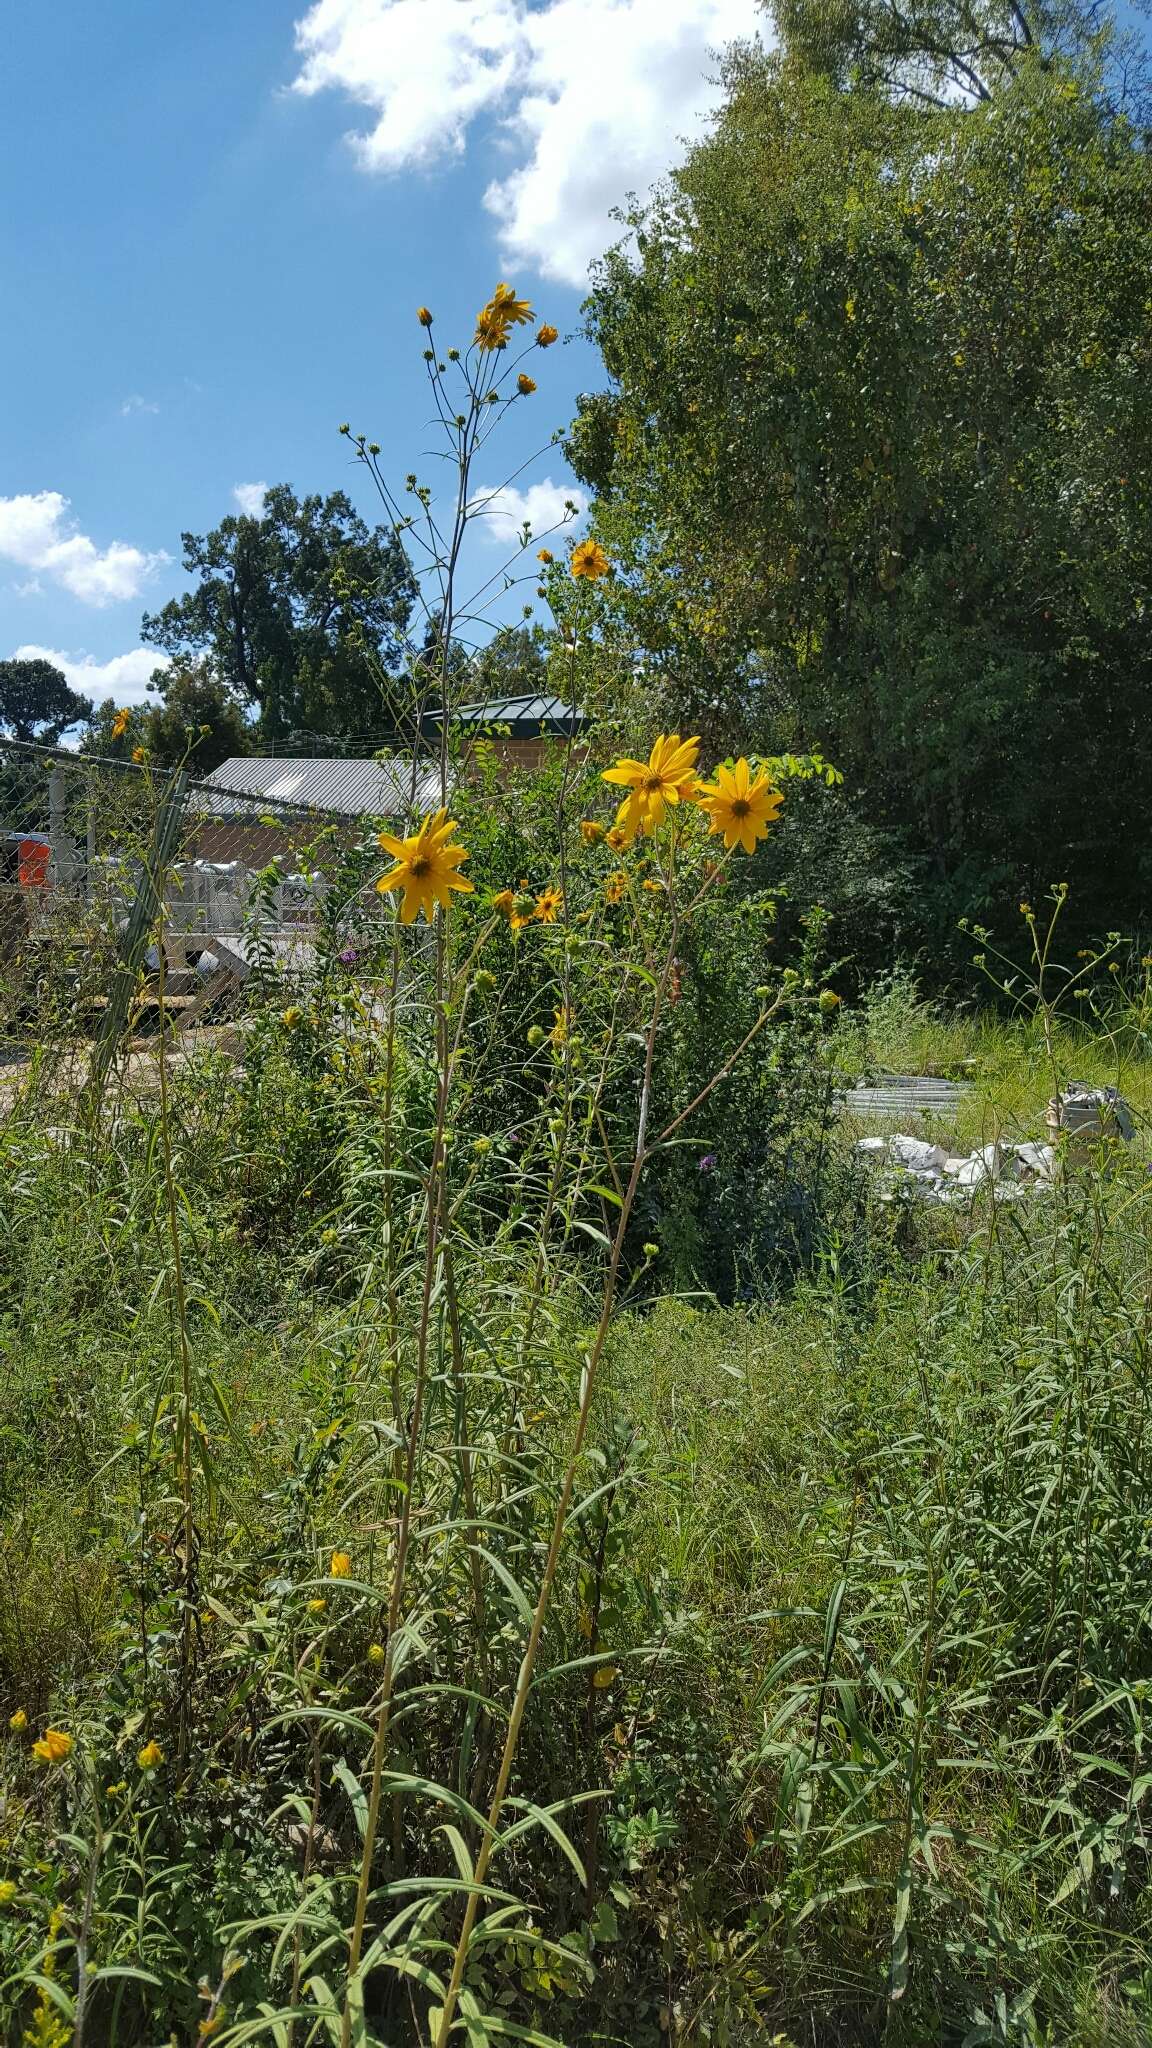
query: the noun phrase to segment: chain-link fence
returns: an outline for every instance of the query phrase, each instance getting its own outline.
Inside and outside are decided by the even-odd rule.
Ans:
[[[370,886],[380,858],[373,838],[380,818],[225,789],[178,774],[3,741],[0,745],[0,1063],[8,1071],[0,1107],[32,1063],[68,1064],[79,1085],[99,1088],[118,1049],[161,1031],[173,1035],[218,1028],[294,978],[307,979],[325,946],[331,952],[336,916],[353,950],[358,935],[379,927],[380,908]]]

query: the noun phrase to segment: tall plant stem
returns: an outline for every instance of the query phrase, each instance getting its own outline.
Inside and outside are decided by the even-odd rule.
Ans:
[[[166,965],[164,919],[161,913],[158,929],[159,1084],[161,1151],[168,1228],[172,1252],[172,1295],[177,1322],[180,1388],[177,1451],[182,1514],[183,1577],[180,1704],[178,1749],[180,1763],[184,1762],[187,1750],[189,1677],[193,1645],[193,1596],[195,1579],[194,1518],[191,1439],[192,1425],[192,1370],[187,1320],[187,1308],[171,1137],[166,1049],[165,969]]]
[[[779,1006],[764,1010],[731,1056],[682,1113],[672,1120],[650,1145],[648,1135],[657,1036],[677,950],[679,923],[674,907],[671,934],[655,993],[647,1034],[634,1154],[610,1251],[599,1317],[585,1364],[581,1398],[574,1434],[555,1512],[541,1580],[515,1692],[483,1840],[478,1855],[434,2039],[436,2048],[447,2048],[463,1979],[469,1946],[480,1907],[533,1682],[541,1638],[552,1595],[579,1466],[591,1416],[597,1378],[613,1314],[623,1248],[639,1184],[649,1156],[703,1102]]]
[[[438,1086],[432,1151],[427,1184],[426,1243],[414,1386],[405,1448],[401,1498],[387,1622],[387,1637],[372,1755],[372,1772],[361,1864],[348,1954],[346,1987],[341,2026],[341,2048],[348,2048],[351,2041],[352,1989],[360,1967],[373,1861],[378,1833],[384,1768],[396,1671],[397,1642],[411,1534],[416,1462],[422,1433],[432,1301],[444,1208],[444,1131],[451,1072],[444,1005],[446,957],[446,920],[441,916],[437,936],[436,979],[436,1015]]]

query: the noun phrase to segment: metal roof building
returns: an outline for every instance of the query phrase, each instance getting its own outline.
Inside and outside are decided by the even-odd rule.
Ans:
[[[499,727],[511,738],[566,738],[580,731],[586,723],[584,712],[554,695],[531,693],[496,698],[452,708],[450,723],[476,727]],[[425,714],[424,730],[438,730],[442,716],[438,710]]]
[[[439,767],[400,758],[385,761],[339,758],[306,758],[232,757],[220,765],[198,784],[192,798],[196,807],[222,817],[251,818],[259,801],[300,810],[318,810],[352,819],[367,817],[396,817],[411,810],[424,811],[436,808],[442,799]]]

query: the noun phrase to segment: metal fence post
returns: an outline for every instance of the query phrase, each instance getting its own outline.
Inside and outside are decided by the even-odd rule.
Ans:
[[[52,851],[52,860],[56,877],[61,884],[68,886],[75,880],[77,864],[75,848],[67,829],[67,802],[66,771],[58,760],[50,766],[48,778],[49,835]]]
[[[88,1108],[94,1114],[101,1100],[108,1072],[126,1026],[153,925],[163,909],[164,876],[176,847],[188,793],[189,778],[182,769],[173,776],[160,801],[149,846],[144,858],[138,889],[121,943],[120,955],[101,1032],[93,1048],[92,1060],[84,1091]]]

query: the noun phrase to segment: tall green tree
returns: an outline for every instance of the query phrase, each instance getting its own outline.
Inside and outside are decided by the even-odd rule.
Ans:
[[[63,673],[52,663],[41,657],[0,660],[0,732],[16,740],[51,745],[57,742],[66,731],[92,715],[92,701],[70,687]]]
[[[1140,917],[1152,887],[1144,824],[1152,789],[1152,635],[1152,165],[1140,137],[1091,84],[1091,51],[1078,69],[1052,57],[1021,62],[991,98],[935,103],[837,76],[788,45],[777,55],[737,54],[719,127],[637,222],[638,261],[618,251],[601,266],[588,311],[612,384],[583,402],[570,442],[576,471],[597,491],[596,525],[621,568],[608,601],[662,690],[668,713],[724,741],[817,745],[842,768],[863,825],[914,863],[932,910],[920,936],[936,944],[962,911],[982,914],[1058,879],[1072,882],[1085,921],[1112,924]]]
[[[185,663],[206,656],[223,684],[258,717],[260,736],[275,741],[297,731],[321,735],[380,734],[389,728],[416,586],[399,538],[382,527],[369,528],[343,492],[298,498],[288,485],[269,489],[261,516],[229,515],[208,535],[183,534],[184,566],[194,588],[143,619],[143,640]]]
[[[106,699],[90,717],[80,750],[107,759],[129,759],[137,749],[144,748],[153,767],[163,768],[185,765],[193,775],[206,775],[228,758],[251,753],[256,732],[234,694],[224,685],[207,660],[159,671],[149,688],[155,694],[150,702],[131,708],[122,730],[116,730],[123,715],[113,699]]]
[[[1104,0],[775,0],[773,12],[782,47],[792,61],[846,89],[876,90],[894,100],[944,110],[991,102],[1016,85],[1029,70],[1059,68],[1099,91],[1106,101],[1140,121],[1147,109],[1148,79],[1144,48],[1134,30],[1122,28]]]

